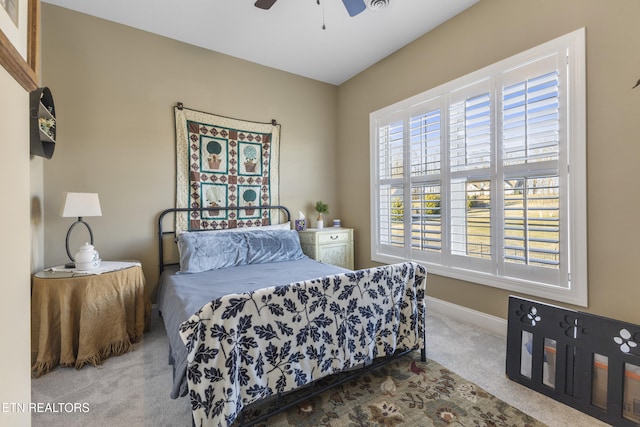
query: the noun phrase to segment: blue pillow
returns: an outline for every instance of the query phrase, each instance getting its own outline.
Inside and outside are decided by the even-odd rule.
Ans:
[[[244,233],[248,245],[247,264],[257,264],[297,260],[301,259],[306,257],[302,251],[298,233],[294,230],[274,230],[270,231],[250,232]]]
[[[186,232],[179,235],[178,240],[178,246],[180,257],[180,272],[185,273],[194,273],[247,264],[248,247],[243,233],[209,232]]]

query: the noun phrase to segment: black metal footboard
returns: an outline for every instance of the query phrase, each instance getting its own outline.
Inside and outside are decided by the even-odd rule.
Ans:
[[[601,420],[616,426],[640,426],[640,326],[590,314],[510,296],[509,304],[506,369],[508,378]]]

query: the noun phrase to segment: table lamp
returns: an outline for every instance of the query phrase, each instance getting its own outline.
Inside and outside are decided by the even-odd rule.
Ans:
[[[69,247],[69,241],[72,230],[79,224],[84,224],[89,232],[91,245],[93,245],[93,234],[91,229],[88,224],[83,219],[83,217],[92,216],[102,216],[98,193],[80,193],[66,192],[61,214],[62,217],[77,217],[77,221],[72,224],[69,229],[66,236],[66,248],[67,254],[70,260],[75,262],[74,258],[71,253]],[[73,268],[75,265],[68,264],[67,266]]]

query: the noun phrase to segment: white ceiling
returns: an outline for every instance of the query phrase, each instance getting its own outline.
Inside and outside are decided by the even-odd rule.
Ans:
[[[267,66],[336,85],[340,84],[474,4],[480,0],[390,0],[388,7],[376,10],[366,10],[353,18],[349,16],[341,0],[320,0],[320,5],[314,0],[278,0],[269,11],[254,7],[254,0],[41,0],[48,3],[77,11]],[[327,29],[322,29],[323,18]]]

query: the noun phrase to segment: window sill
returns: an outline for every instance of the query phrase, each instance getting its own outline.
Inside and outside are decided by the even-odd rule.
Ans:
[[[576,286],[567,288],[545,284],[538,282],[498,276],[430,263],[422,260],[413,260],[426,267],[428,275],[432,274],[464,281],[480,285],[488,286],[521,294],[584,307],[588,307],[588,296],[586,284],[581,287]],[[407,261],[405,258],[380,254],[372,254],[372,260],[381,263],[394,263]]]

